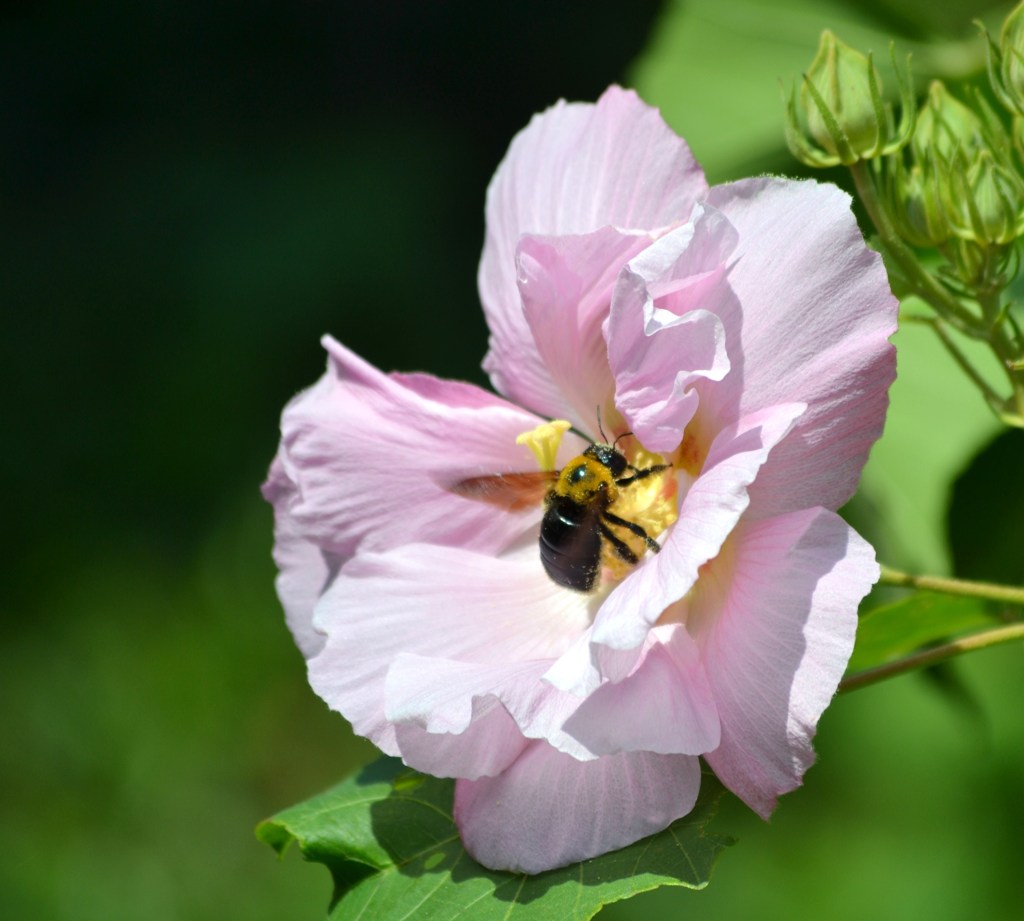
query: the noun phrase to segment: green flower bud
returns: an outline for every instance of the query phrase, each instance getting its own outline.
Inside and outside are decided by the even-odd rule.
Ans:
[[[1024,116],[1019,115],[1015,115],[1012,124],[1012,142],[1017,151],[1019,157],[1024,161]]]
[[[942,82],[937,80],[930,84],[928,96],[918,115],[911,143],[914,154],[919,162],[938,159],[945,164],[951,164],[958,153],[968,158],[985,145],[982,121],[976,113],[949,94]]]
[[[999,46],[988,37],[988,65],[990,81],[995,94],[1007,109],[1017,114],[1024,114],[1024,3],[1020,3],[1008,16],[1002,25]]]
[[[987,264],[987,248],[983,247],[971,240],[959,239],[954,239],[948,252],[947,257],[961,282],[970,287],[984,282]]]
[[[884,160],[884,177],[883,192],[886,208],[897,231],[901,237],[913,246],[934,248],[945,242],[954,234],[943,206],[935,171],[915,163],[909,170],[904,164],[902,153]]]
[[[1014,172],[1000,165],[990,150],[982,150],[965,173],[959,170],[951,171],[949,185],[950,199],[947,203],[950,220],[958,237],[985,245],[1010,243],[1024,230],[1024,181]]]
[[[952,97],[939,80],[930,85],[928,97],[919,114],[911,145],[916,164],[923,176],[933,177],[937,198],[928,207],[939,207],[954,235],[984,247],[1009,243],[1021,233],[1024,208],[1024,182],[1011,165],[1009,136],[995,114],[980,95],[975,95],[973,108]],[[973,263],[974,254],[967,254],[966,263]],[[903,187],[912,189],[906,180]]]
[[[801,89],[800,103],[807,114],[808,129],[814,139],[830,153],[836,154],[844,139],[835,131],[835,122],[852,150],[862,152],[873,151],[878,145],[883,126],[875,101],[880,95],[881,79],[870,58],[838,41],[830,31],[824,31],[818,51]],[[820,108],[815,103],[819,98],[826,104]],[[831,114],[828,125],[824,119]],[[812,88],[818,92],[812,95]]]
[[[895,152],[907,143],[913,128],[914,106],[908,66],[902,74],[893,59],[901,92],[903,115],[899,128],[895,130],[891,107],[882,100],[881,79],[869,55],[864,55],[841,42],[828,30],[822,33],[817,54],[803,81],[800,92],[800,110],[803,120],[798,117],[796,91],[791,92],[787,107],[786,137],[792,153],[806,165],[819,166],[849,165],[863,159],[870,159]]]

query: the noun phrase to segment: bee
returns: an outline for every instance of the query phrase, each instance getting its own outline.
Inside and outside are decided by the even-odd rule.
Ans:
[[[669,465],[658,464],[642,468],[634,467],[617,447],[618,442],[633,433],[626,432],[611,443],[596,441],[559,471],[503,474],[468,478],[455,484],[451,491],[463,496],[493,503],[514,510],[522,510],[542,498],[545,508],[539,538],[541,561],[548,576],[559,585],[582,592],[589,592],[595,587],[600,573],[603,547],[606,542],[618,558],[631,566],[639,562],[637,554],[612,528],[623,529],[642,539],[649,551],[658,552],[661,546],[638,524],[616,515],[611,510],[622,491],[639,481],[668,469]]]

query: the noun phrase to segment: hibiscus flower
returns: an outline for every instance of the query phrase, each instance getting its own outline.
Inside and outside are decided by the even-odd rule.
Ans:
[[[687,145],[633,93],[613,86],[594,104],[558,104],[535,118],[514,140],[488,191],[479,287],[491,337],[484,365],[498,394],[423,374],[384,374],[327,337],[328,373],[284,409],[281,445],[263,492],[275,507],[278,591],[316,692],[382,750],[429,774],[456,778],[454,814],[468,853],[488,867],[534,873],[594,856],[660,830],[692,809],[699,788],[701,755],[727,787],[766,818],[813,762],[812,737],[852,653],[858,604],[879,575],[872,548],[834,512],[854,491],[869,449],[881,432],[896,360],[890,343],[897,311],[880,259],[863,242],[844,193],[829,185],[764,177],[709,188]],[[545,572],[537,546],[544,502],[493,504],[459,486],[475,478],[564,466],[605,432],[633,467],[667,464],[667,470],[622,487],[610,511],[644,529],[660,553],[627,528],[609,527],[639,560],[630,565],[606,536],[597,584],[588,593],[561,586]]]

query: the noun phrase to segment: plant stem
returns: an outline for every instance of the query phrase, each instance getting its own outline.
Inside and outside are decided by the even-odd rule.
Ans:
[[[1000,397],[974,368],[946,330],[942,318],[936,317],[923,320],[931,326],[950,355],[964,372],[979,389],[994,412],[998,414],[1001,410],[1002,401]]]
[[[1018,587],[935,576],[915,576],[892,569],[883,565],[881,569],[880,583],[890,585],[944,593],[1024,606],[1024,587]]]
[[[857,161],[850,166],[859,197],[874,224],[885,247],[917,294],[943,316],[955,317],[958,325],[971,335],[980,338],[986,338],[977,317],[931,275],[922,268],[916,256],[897,234],[881,201],[878,196],[866,161]]]
[[[858,689],[901,674],[936,663],[967,652],[974,651],[1024,638],[1024,623],[1015,623],[979,632],[929,649],[912,654],[902,659],[856,673],[843,679],[838,688],[840,693]]]
[[[999,290],[979,298],[979,303],[985,316],[989,331],[989,343],[1007,377],[1011,388],[1013,406],[1017,415],[1024,418],[1024,376],[1015,364],[1020,360],[1020,348],[1005,323],[1005,313],[1000,308]]]

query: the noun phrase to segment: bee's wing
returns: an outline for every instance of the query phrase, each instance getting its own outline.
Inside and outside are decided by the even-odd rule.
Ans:
[[[541,471],[511,473],[473,477],[459,481],[450,487],[451,491],[458,495],[499,506],[512,511],[520,511],[532,507],[539,506],[551,486],[557,478],[557,472]]]

